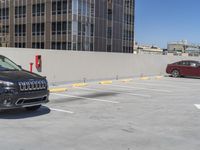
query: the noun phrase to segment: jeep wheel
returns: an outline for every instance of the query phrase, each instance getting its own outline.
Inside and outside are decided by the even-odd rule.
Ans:
[[[172,77],[176,78],[180,76],[180,74],[178,70],[173,70],[172,73]]]
[[[34,111],[38,110],[41,106],[42,105],[35,105],[37,106],[26,107],[26,110],[29,111]]]

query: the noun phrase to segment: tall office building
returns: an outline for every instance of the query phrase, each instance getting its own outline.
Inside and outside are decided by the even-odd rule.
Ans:
[[[3,46],[26,48],[51,49],[64,50],[87,51],[121,52],[122,53],[133,53],[134,37],[134,10],[135,0],[0,0],[0,38]]]

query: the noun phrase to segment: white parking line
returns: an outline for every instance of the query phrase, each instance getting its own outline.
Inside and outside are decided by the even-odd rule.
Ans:
[[[200,109],[200,104],[194,104],[194,106],[198,109]]]
[[[134,84],[139,85],[145,85],[156,86],[160,86],[170,88],[176,88],[177,86],[166,85],[166,83],[161,84],[163,83],[160,84],[159,82],[158,84],[154,83],[141,83],[135,82],[133,83],[128,83],[128,85],[136,85]]]
[[[184,86],[188,85],[195,86],[199,86],[199,80],[197,79],[192,79],[184,78],[186,79],[182,78],[177,78],[173,79],[169,79],[161,80],[160,83],[162,82],[163,84],[167,83],[165,84],[170,84],[172,81],[172,83],[177,85],[181,86],[185,85]]]
[[[69,95],[70,94],[65,94],[51,93],[58,96],[67,97],[71,97],[83,99],[94,101],[104,102],[117,104],[120,102],[107,100],[99,99],[91,98],[79,96]]]
[[[67,113],[72,114],[74,114],[74,112],[60,109],[50,108],[50,110],[54,111]]]
[[[149,88],[137,87],[127,86],[115,85],[111,85],[109,86],[118,87],[132,89],[136,89],[145,90],[152,91],[161,92],[170,93],[173,91],[166,90],[162,90]]]
[[[91,91],[103,92],[101,91],[106,92],[110,92],[118,94],[124,94],[134,96],[142,97],[147,98],[151,98],[151,96],[150,95],[140,94],[136,94],[125,92],[120,92],[112,90],[108,89],[110,90],[107,89],[103,90],[99,89],[95,89],[83,87],[84,88],[78,87],[79,89]]]

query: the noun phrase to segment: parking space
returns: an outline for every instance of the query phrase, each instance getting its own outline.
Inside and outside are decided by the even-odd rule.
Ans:
[[[200,95],[199,91],[200,79],[161,77],[150,77],[152,78],[134,79],[128,80],[125,82],[121,80],[109,82],[104,84],[90,83],[87,85],[73,87],[68,85],[59,86],[68,89],[67,91],[51,93],[50,98],[50,102],[37,111],[28,113],[24,110],[7,110],[0,113],[1,122],[0,127],[1,128],[0,137],[1,149],[6,150],[8,149],[23,150],[47,149],[52,150],[56,149],[61,150],[162,150],[179,150],[198,149],[200,137]]]

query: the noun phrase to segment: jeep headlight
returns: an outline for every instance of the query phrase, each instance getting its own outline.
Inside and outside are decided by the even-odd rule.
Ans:
[[[5,86],[13,86],[15,84],[13,82],[5,81],[0,80],[0,85]]]

